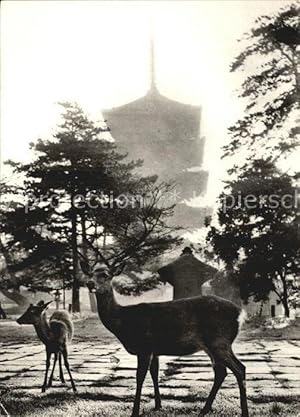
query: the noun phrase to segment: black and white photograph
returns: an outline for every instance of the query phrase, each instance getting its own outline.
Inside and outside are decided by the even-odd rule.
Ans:
[[[300,0],[1,0],[0,237],[0,417],[300,417]]]

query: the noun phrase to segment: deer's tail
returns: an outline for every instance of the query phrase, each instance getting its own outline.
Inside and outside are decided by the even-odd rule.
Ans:
[[[74,329],[72,321],[68,313],[64,311],[55,311],[50,318],[49,323],[51,330],[57,338],[63,337],[65,335],[67,339],[67,341],[71,341],[72,337],[73,337]]]

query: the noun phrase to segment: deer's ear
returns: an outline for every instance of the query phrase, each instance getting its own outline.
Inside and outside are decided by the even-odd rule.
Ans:
[[[80,260],[80,265],[82,270],[84,274],[88,276],[92,276],[91,268],[90,267],[89,263],[85,260]]]

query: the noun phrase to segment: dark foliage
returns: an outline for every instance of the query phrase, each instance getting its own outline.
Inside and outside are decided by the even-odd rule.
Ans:
[[[229,182],[227,188],[221,195],[218,213],[219,227],[212,227],[209,234],[209,238],[216,252],[233,274],[238,277],[242,296],[246,298],[253,295],[259,300],[265,299],[272,289],[276,291],[282,300],[286,308],[288,308],[289,287],[292,287],[293,277],[299,274],[300,266],[299,261],[300,257],[299,238],[297,219],[297,189],[291,177],[279,171],[271,160],[264,160],[258,159],[247,165],[241,170],[238,178]]]
[[[274,15],[262,16],[257,19],[252,30],[243,37],[246,43],[245,48],[234,60],[231,66],[233,72],[246,70],[249,74],[242,83],[240,96],[249,100],[245,110],[245,116],[228,129],[232,139],[224,148],[224,156],[231,156],[244,147],[248,151],[259,149],[272,151],[274,158],[291,151],[300,145],[297,110],[299,110],[300,96],[299,55],[300,23],[300,5],[298,1],[286,6]]]

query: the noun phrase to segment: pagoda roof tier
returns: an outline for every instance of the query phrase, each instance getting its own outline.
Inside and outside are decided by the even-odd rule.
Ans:
[[[156,88],[153,88],[144,96],[126,104],[109,109],[103,110],[103,114],[111,131],[112,136],[118,141],[131,141],[137,137],[141,140],[146,140],[149,135],[149,127],[152,127],[150,136],[155,137],[160,140],[191,140],[199,138],[200,127],[201,107],[189,104],[185,104],[168,98],[160,94]]]

